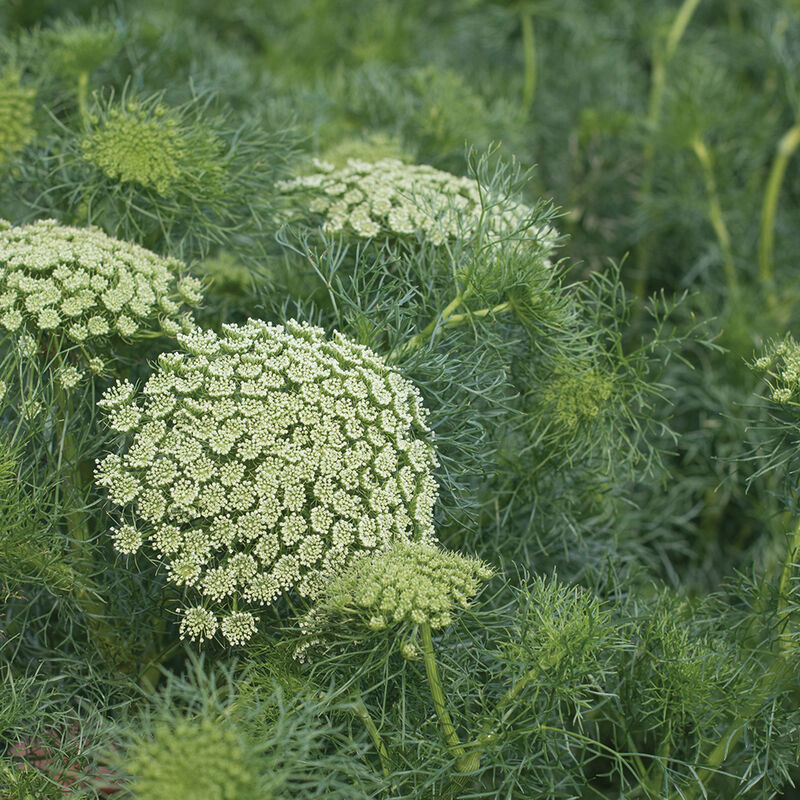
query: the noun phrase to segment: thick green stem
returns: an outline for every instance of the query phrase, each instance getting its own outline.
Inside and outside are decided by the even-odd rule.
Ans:
[[[780,650],[784,657],[788,657],[792,645],[791,634],[787,631],[791,610],[788,606],[789,585],[792,572],[800,559],[800,531],[796,531],[790,535],[789,545],[782,569],[779,586],[777,616],[778,638]]]
[[[439,674],[434,652],[431,629],[429,623],[425,623],[420,626],[423,658],[428,683],[438,721],[444,738],[453,755],[458,759],[464,758],[464,749],[461,743],[447,708],[443,686]]]
[[[83,499],[84,485],[82,475],[82,467],[79,449],[76,445],[74,435],[70,430],[71,416],[71,406],[68,395],[63,389],[59,388],[55,395],[56,408],[62,425],[59,447],[58,467],[62,477],[61,483],[66,489],[64,500],[68,509],[64,515],[64,519],[69,537],[74,546],[80,546],[89,539],[87,522],[83,513],[74,507]]]
[[[536,50],[533,20],[533,13],[527,5],[520,9],[524,63],[524,78],[522,98],[522,107],[526,118],[530,115],[535,95],[537,76]]]
[[[479,766],[483,750],[493,741],[500,731],[504,711],[530,683],[540,675],[540,670],[537,668],[526,673],[508,690],[495,707],[496,722],[489,721],[485,723],[480,733],[474,742],[468,744],[470,765],[469,771],[475,771]],[[454,777],[446,793],[443,797],[448,799],[457,798],[459,794],[465,787],[468,775],[462,774]],[[464,769],[461,773],[465,773],[469,770]]]
[[[447,320],[443,322],[443,327],[451,327],[462,323],[471,318],[482,318],[512,310],[511,303],[507,301],[493,307],[480,309],[473,312],[457,314],[452,314]]]
[[[702,167],[705,181],[708,200],[708,214],[719,243],[727,285],[730,295],[738,296],[739,288],[733,257],[729,232],[725,223],[717,190],[711,154],[701,136],[697,134],[692,139],[690,145]]]
[[[372,718],[360,693],[359,693],[353,703],[353,710],[356,715],[363,723],[369,734],[378,753],[384,778],[388,778],[391,771],[391,760],[386,746],[375,723]]]
[[[88,125],[89,117],[88,109],[89,77],[89,72],[83,71],[78,75],[77,90],[77,97],[80,116],[84,126]]]
[[[759,276],[762,286],[766,290],[769,305],[774,308],[777,303],[777,294],[774,282],[773,248],[775,223],[780,192],[787,165],[791,157],[800,144],[800,122],[797,123],[785,133],[779,142],[765,189],[761,215],[758,256]]]
[[[480,760],[480,754],[476,752],[467,754],[463,745],[460,740],[447,707],[443,685],[440,678],[434,652],[431,629],[429,623],[424,623],[420,627],[422,651],[427,680],[441,732],[447,744],[450,751],[456,760],[456,765],[459,772],[464,773],[472,772],[478,767]]]
[[[647,129],[646,133],[647,137],[643,153],[642,181],[640,190],[641,198],[645,201],[652,191],[654,175],[655,137],[660,120],[668,65],[674,56],[691,19],[701,0],[684,0],[669,30],[662,50],[656,48],[653,54],[651,84],[646,123]],[[636,247],[636,265],[638,273],[634,288],[635,296],[643,300],[647,290],[651,244],[650,236],[644,236]]]

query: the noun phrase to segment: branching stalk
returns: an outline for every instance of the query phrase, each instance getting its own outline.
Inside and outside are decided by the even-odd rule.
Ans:
[[[397,346],[390,354],[388,358],[390,362],[394,361],[403,354],[414,350],[430,338],[439,326],[446,322],[468,297],[470,293],[469,288],[456,296],[442,311],[438,316],[427,325],[423,330],[411,337],[408,341]]]
[[[722,257],[724,270],[729,294],[734,296],[738,295],[739,287],[733,257],[729,232],[725,223],[718,194],[711,155],[701,136],[697,134],[692,139],[690,145],[702,166],[705,182],[708,201],[708,210],[709,218],[718,240]]]
[[[536,49],[533,19],[533,14],[530,8],[526,3],[520,10],[524,64],[524,76],[522,100],[522,107],[526,118],[530,115],[535,95],[537,76]]]
[[[462,773],[473,772],[478,766],[480,759],[479,753],[467,754],[455,728],[447,706],[443,685],[439,674],[434,652],[431,629],[429,623],[423,623],[420,627],[422,651],[427,680],[441,732],[452,754],[455,758],[458,771]]]
[[[655,136],[660,122],[668,66],[674,56],[691,19],[701,0],[684,0],[669,30],[663,49],[655,48],[653,52],[651,86],[646,121],[647,137],[643,153],[641,196],[645,200],[652,191],[654,176]],[[636,297],[641,300],[645,297],[649,275],[649,269],[651,236],[644,236],[637,246],[636,264],[638,273],[634,289]]]
[[[767,293],[767,301],[773,309],[777,303],[777,295],[774,283],[774,266],[773,259],[774,231],[780,191],[787,166],[793,154],[800,144],[800,120],[782,136],[779,142],[766,185],[762,207],[759,241],[758,258],[760,282]]]
[[[373,719],[372,718],[360,693],[359,693],[353,703],[353,710],[356,715],[362,722],[370,735],[379,757],[384,778],[388,778],[391,771],[391,761],[388,750]]]

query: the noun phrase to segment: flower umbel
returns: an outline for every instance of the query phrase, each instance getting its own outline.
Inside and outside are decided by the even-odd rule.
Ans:
[[[288,196],[297,196],[304,202],[308,213],[322,216],[324,230],[333,233],[345,233],[364,238],[422,237],[436,246],[452,239],[474,235],[479,230],[484,206],[480,187],[474,179],[455,176],[426,165],[409,165],[395,159],[385,159],[372,163],[350,158],[345,168],[337,170],[325,162],[315,162],[319,172],[279,183],[277,188]],[[500,236],[518,229],[531,214],[531,209],[524,204],[507,201],[500,210],[489,211],[485,222],[490,233]],[[541,247],[550,249],[551,231],[539,230],[538,237]]]
[[[798,396],[800,396],[800,347],[791,335],[787,335],[783,340],[770,343],[765,349],[762,355],[753,362],[754,368],[765,373],[771,389],[769,398],[778,405],[796,405]]]
[[[0,77],[0,165],[17,153],[34,137],[33,119],[35,91],[20,87],[20,75],[13,71],[6,71]]]
[[[242,742],[234,729],[209,718],[194,719],[179,719],[156,727],[151,738],[138,740],[124,766],[131,777],[130,786],[138,800],[160,800],[167,797],[182,798],[189,800],[235,800],[251,796],[257,782],[257,773],[250,761],[247,745]]]
[[[181,635],[207,640],[219,629],[228,641],[239,645],[255,632],[254,611],[292,590],[311,599],[360,552],[384,548],[397,541],[433,541],[433,510],[438,488],[431,474],[436,461],[418,390],[374,353],[336,333],[329,342],[321,329],[292,321],[281,327],[250,319],[245,326],[224,325],[222,335],[198,330],[179,337],[183,352],[165,354],[139,396],[130,383],[117,383],[100,400],[112,428],[125,435],[124,455],[111,454],[98,464],[96,478],[132,525],[122,525],[114,535],[118,549],[129,554],[138,548],[139,537],[166,562],[169,580],[194,597],[181,623]]]
[[[451,624],[453,609],[467,608],[471,599],[479,592],[482,583],[492,576],[493,570],[479,559],[443,550],[433,544],[417,542],[398,542],[389,549],[361,557],[326,590],[324,607],[327,613],[361,616],[370,628],[378,630],[390,625],[406,623],[414,625],[427,624],[435,630]]]
[[[32,224],[0,230],[0,327],[14,333],[20,329],[58,338],[62,334],[88,351],[100,350],[107,338],[113,336],[129,339],[141,334],[164,333],[171,336],[193,324],[185,312],[201,300],[200,282],[190,277],[179,277],[183,267],[177,260],[163,258],[139,246],[114,239],[96,229],[85,229],[63,226],[52,220],[42,220]]]
[[[140,103],[131,100],[104,108],[101,118],[82,142],[83,157],[113,180],[123,183],[134,183],[168,198],[181,191],[190,191],[194,185],[197,190],[207,189],[209,182],[218,183],[225,174],[221,158],[222,144],[209,133],[182,125],[179,115],[160,103]]]

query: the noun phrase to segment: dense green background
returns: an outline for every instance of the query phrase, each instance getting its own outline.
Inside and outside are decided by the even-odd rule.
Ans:
[[[798,435],[791,416],[775,422],[761,398],[769,388],[747,365],[769,341],[794,330],[800,298],[796,269],[800,242],[800,5],[794,0],[444,2],[337,0],[279,3],[254,0],[96,3],[6,0],[0,6],[0,121],[13,118],[9,86],[36,98],[21,141],[0,163],[0,215],[15,224],[48,215],[70,224],[99,224],[107,232],[180,257],[213,281],[200,321],[212,327],[253,314],[270,318],[303,314],[379,348],[398,342],[441,311],[449,288],[435,284],[436,256],[414,255],[406,277],[431,281],[431,294],[392,315],[406,287],[389,266],[398,253],[363,255],[385,281],[354,275],[329,296],[323,284],[339,267],[328,250],[312,275],[297,231],[278,233],[274,180],[307,169],[311,155],[337,160],[391,156],[468,174],[467,146],[486,154],[485,175],[514,160],[532,176],[520,190],[527,202],[551,199],[558,210],[563,276],[529,317],[436,340],[424,357],[404,365],[432,407],[447,469],[440,522],[442,542],[495,563],[507,580],[442,648],[456,704],[479,718],[496,702],[503,675],[541,658],[554,665],[513,735],[490,756],[473,788],[475,797],[678,797],[691,784],[692,764],[708,764],[727,731],[738,730],[725,777],[713,778],[709,796],[792,797],[798,751],[797,642],[784,672],[775,667],[784,608],[797,609],[797,590],[783,603],[779,581],[795,519],[794,453]],[[0,575],[9,609],[2,655],[8,704],[0,725],[9,742],[68,723],[123,742],[135,683],[153,652],[151,612],[159,590],[97,544],[108,568],[83,580],[92,567],[62,558],[65,528],[53,487],[61,480],[42,431],[34,431],[23,455],[11,453],[0,511],[4,545]],[[280,723],[247,729],[266,752],[284,745],[308,753],[309,774],[332,773],[330,791],[422,798],[452,772],[430,719],[417,731],[412,712],[398,722],[389,709],[401,694],[412,710],[428,704],[395,654],[381,662],[379,641],[362,679],[373,687],[369,709],[389,727],[409,726],[402,770],[419,777],[371,786],[369,739],[351,731],[339,695],[314,704],[295,668],[269,661],[270,643],[251,656],[256,675],[246,686],[268,694],[276,678],[300,714],[264,701]],[[184,123],[222,138],[235,154],[223,184],[196,203],[167,203],[137,187],[117,187],[88,170],[79,153],[84,130],[123,94],[182,109]],[[116,598],[121,654],[105,651],[87,632],[93,591]],[[587,358],[615,387],[606,409],[590,412],[592,384],[558,390],[557,380]],[[196,665],[152,703],[168,714],[213,694]],[[597,593],[609,617],[536,579],[556,572],[561,580]],[[81,404],[86,463],[104,449],[88,391]],[[119,354],[133,378],[146,374],[149,352]],[[102,499],[88,487],[80,501],[103,530]],[[537,719],[587,738],[564,741],[535,727]],[[657,335],[646,307],[652,296],[666,319]],[[508,628],[522,643],[511,654],[498,643]],[[183,675],[185,655],[172,652],[162,663]],[[548,639],[542,608],[564,623]],[[81,686],[81,710],[64,710],[75,686]],[[318,790],[285,781],[275,795]]]

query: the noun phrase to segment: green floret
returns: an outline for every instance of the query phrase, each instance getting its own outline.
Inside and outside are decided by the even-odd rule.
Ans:
[[[0,165],[20,151],[34,136],[33,119],[35,90],[25,89],[20,86],[20,75],[10,70],[0,75]]]
[[[772,342],[768,344],[761,356],[754,361],[753,368],[765,374],[771,390],[769,399],[779,405],[796,405],[798,396],[800,396],[800,346],[790,334],[780,341]]]
[[[133,183],[167,197],[203,185],[207,192],[209,183],[218,184],[224,173],[222,162],[222,144],[216,138],[200,129],[194,129],[183,124],[179,116],[162,104],[145,104],[129,101],[123,105],[111,106],[105,110],[102,117],[82,142],[83,157],[112,179],[124,183]]]

